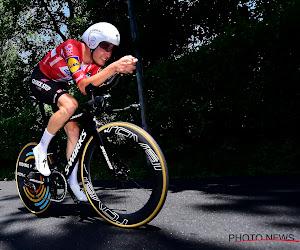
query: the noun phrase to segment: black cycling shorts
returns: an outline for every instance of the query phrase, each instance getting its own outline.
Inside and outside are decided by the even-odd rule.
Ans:
[[[47,104],[51,105],[52,108],[54,112],[58,110],[57,104],[59,97],[68,92],[66,88],[67,83],[58,82],[50,79],[42,73],[42,72],[39,67],[37,65],[32,74],[30,85],[30,89],[33,94],[37,99],[37,100]]]

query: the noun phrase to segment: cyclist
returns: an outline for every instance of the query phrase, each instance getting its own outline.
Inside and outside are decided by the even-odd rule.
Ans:
[[[100,86],[106,79],[118,72],[126,74],[133,73],[137,59],[131,56],[126,56],[110,64],[104,68],[104,66],[111,56],[114,47],[119,45],[120,41],[120,34],[116,27],[111,24],[104,22],[100,22],[89,27],[82,36],[83,43],[72,39],[65,41],[46,55],[36,67],[33,71],[30,86],[31,91],[37,99],[52,106],[54,113],[50,118],[49,122],[39,143],[33,150],[37,169],[43,176],[50,176],[50,170],[47,161],[47,149],[51,140],[58,131],[64,126],[68,138],[66,154],[68,160],[79,138],[79,128],[77,122],[68,122],[69,118],[73,115],[79,105],[74,97],[69,94],[66,88],[66,82],[73,79],[82,93],[86,96],[85,87],[91,83],[96,86]],[[69,179],[69,184],[77,199],[81,201],[87,201],[87,197],[80,189],[77,178],[78,161]]]

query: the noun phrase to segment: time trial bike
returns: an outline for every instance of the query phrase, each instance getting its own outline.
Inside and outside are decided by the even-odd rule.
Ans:
[[[31,142],[24,146],[17,159],[15,177],[19,195],[24,205],[31,213],[38,214],[45,212],[52,202],[62,202],[68,192],[75,202],[78,202],[67,181],[76,163],[80,162],[80,172],[83,189],[90,203],[100,216],[109,222],[119,227],[130,228],[142,226],[155,218],[163,206],[167,195],[168,185],[168,173],[166,161],[160,148],[153,138],[143,129],[131,123],[118,121],[100,125],[97,114],[107,112],[107,100],[110,96],[109,92],[118,82],[120,75],[116,75],[99,87],[87,86],[86,90],[89,95],[89,101],[83,104],[84,108],[83,112],[70,118],[70,121],[78,121],[82,128],[79,138],[69,160],[63,168],[58,163],[54,161],[55,153],[51,152],[47,155],[51,174],[47,177],[42,175],[36,170],[33,149],[38,143]],[[116,112],[138,107],[136,103],[123,109],[111,110]],[[38,103],[43,117],[45,120],[45,111],[42,103]],[[101,95],[97,94],[100,89]]]

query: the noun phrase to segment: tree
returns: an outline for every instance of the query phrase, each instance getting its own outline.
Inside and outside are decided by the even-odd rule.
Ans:
[[[300,41],[292,35],[297,28],[299,21],[299,2],[292,3],[288,1],[269,4],[262,2],[255,12],[238,7],[232,15],[235,21],[222,28],[217,36],[208,44],[199,48],[199,51],[185,55],[178,59],[158,62],[147,73],[147,79],[150,92],[150,104],[152,127],[153,134],[160,134],[162,139],[160,143],[169,151],[169,159],[174,159],[180,166],[180,155],[197,155],[203,153],[197,163],[191,164],[191,159],[185,159],[184,165],[198,165],[199,169],[195,168],[192,173],[203,171],[226,174],[243,173],[260,173],[264,174],[298,172],[295,168],[297,154],[294,148],[298,148],[294,137],[298,127],[296,120],[299,116],[297,96],[299,92],[299,50],[297,45]],[[265,11],[271,7],[273,12]],[[239,169],[242,164],[245,169]]]

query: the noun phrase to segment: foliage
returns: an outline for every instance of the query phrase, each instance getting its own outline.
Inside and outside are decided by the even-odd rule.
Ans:
[[[299,51],[298,47],[299,39],[291,36],[292,32],[296,30],[299,19],[299,5],[292,5],[286,4],[285,11],[278,15],[279,11],[270,13],[261,20],[252,16],[241,14],[239,9],[234,13],[237,21],[224,27],[222,31],[210,44],[203,46],[197,51],[184,56],[176,60],[160,61],[148,71],[146,77],[149,91],[150,119],[152,133],[156,136],[161,136],[160,144],[164,146],[172,164],[180,168],[180,154],[186,154],[192,151],[198,160],[198,164],[185,157],[185,166],[193,165],[197,171],[184,170],[193,174],[198,174],[204,171],[221,175],[248,174],[288,174],[290,170],[295,173],[295,161],[290,161],[284,165],[279,153],[282,149],[277,141],[284,141],[290,146],[296,143],[293,137],[297,132],[299,112],[297,108],[299,91]],[[287,157],[295,160],[300,155],[294,152],[285,151]],[[283,5],[274,5],[274,9],[281,9]],[[196,168],[201,164],[202,170]]]

